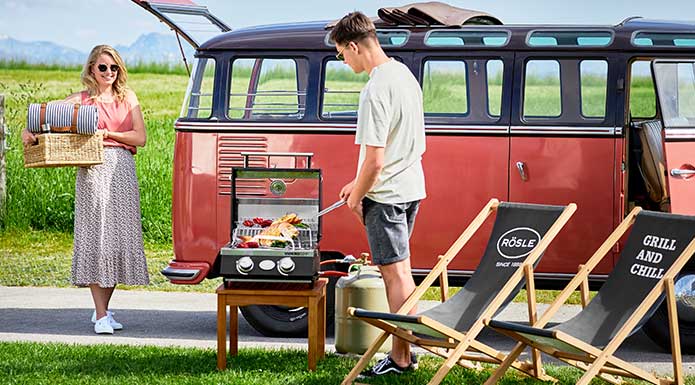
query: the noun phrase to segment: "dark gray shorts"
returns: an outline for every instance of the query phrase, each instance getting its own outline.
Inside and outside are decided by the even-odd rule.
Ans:
[[[377,202],[365,197],[362,202],[364,220],[373,263],[377,265],[387,265],[407,259],[410,255],[409,244],[409,239],[412,232],[420,201],[395,204],[386,204]]]

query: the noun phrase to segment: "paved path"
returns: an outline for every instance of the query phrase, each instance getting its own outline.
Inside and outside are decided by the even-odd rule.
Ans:
[[[139,291],[116,291],[110,306],[117,314],[117,319],[124,324],[125,328],[113,335],[95,335],[90,320],[93,307],[88,289],[67,288],[0,287],[0,341],[27,341],[90,344],[104,343],[138,345],[177,346],[216,348],[216,294]],[[619,351],[619,356],[648,370],[663,373],[672,373],[670,355],[662,353],[642,332],[638,332],[627,340]],[[239,347],[262,346],[270,348],[287,347],[306,349],[306,339],[267,338],[258,333],[239,316]],[[503,351],[508,351],[514,346],[510,340],[492,331],[485,331],[481,337],[483,341]],[[513,303],[499,315],[500,319],[515,321],[526,320],[525,305]],[[578,312],[579,306],[564,306],[554,321],[558,322],[567,319]],[[695,356],[683,356],[685,373],[695,376]],[[333,333],[328,330],[327,351],[335,351]],[[432,306],[432,301],[420,303],[421,308]],[[540,313],[545,305],[539,305]]]

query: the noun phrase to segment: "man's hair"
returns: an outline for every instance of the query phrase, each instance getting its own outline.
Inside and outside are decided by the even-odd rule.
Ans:
[[[330,34],[330,40],[336,43],[336,44],[345,45],[352,41],[353,42],[357,43],[367,38],[372,38],[376,41],[376,29],[374,24],[369,17],[358,11],[347,14],[339,21],[332,30]]]

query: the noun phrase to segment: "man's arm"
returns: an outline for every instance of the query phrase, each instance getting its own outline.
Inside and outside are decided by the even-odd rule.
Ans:
[[[384,158],[384,148],[366,145],[365,159],[361,166],[360,171],[356,179],[352,190],[348,197],[347,204],[353,212],[362,222],[362,210],[361,201],[367,193],[374,185],[383,168]]]

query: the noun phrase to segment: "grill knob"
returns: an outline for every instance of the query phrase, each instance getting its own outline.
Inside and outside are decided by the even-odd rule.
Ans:
[[[295,268],[295,262],[289,257],[283,257],[278,263],[278,269],[281,274],[286,275],[293,271]]]
[[[253,260],[249,257],[246,256],[241,258],[237,261],[236,266],[238,272],[245,275],[247,274],[253,269],[254,265]]]

